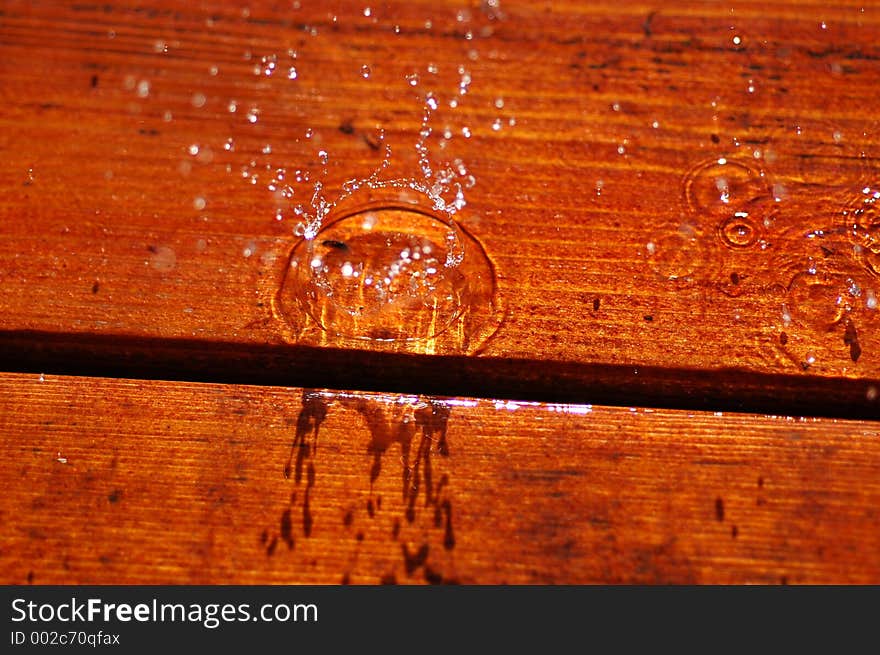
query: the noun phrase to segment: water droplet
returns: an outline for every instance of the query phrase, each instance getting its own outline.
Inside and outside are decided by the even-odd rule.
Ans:
[[[417,73],[413,73],[406,75],[406,79],[410,86],[417,86],[419,82],[419,77]]]
[[[322,150],[318,152],[318,157],[321,164],[327,164],[328,162],[329,156],[327,152],[323,150]]]
[[[364,79],[368,79],[369,78],[371,74],[371,70],[369,66],[365,64],[361,66],[361,75]]]
[[[251,108],[246,115],[246,118],[249,123],[254,124],[258,121],[259,115],[259,108]]]
[[[267,77],[271,76],[275,71],[277,64],[277,55],[273,54],[261,57],[261,64],[259,67],[255,67],[255,71],[257,74],[261,74]]]
[[[352,341],[371,348],[416,352],[470,352],[497,328],[498,307],[494,299],[494,272],[480,245],[444,214],[419,204],[398,201],[399,191],[388,188],[387,199],[362,202],[356,198],[337,207],[314,238],[301,240],[292,252],[290,264],[278,301],[287,319],[296,325],[299,340],[310,343],[341,345]],[[376,188],[363,197],[375,197]],[[304,308],[309,318],[302,322]]]
[[[224,149],[227,151],[234,151],[235,147],[234,145],[234,141],[232,137],[228,137],[224,145]]]
[[[206,103],[206,95],[200,92],[195,92],[191,99],[191,103],[194,107],[199,108],[203,107]]]
[[[196,197],[193,202],[193,207],[197,210],[203,210],[206,205],[206,200],[202,197]]]
[[[287,77],[289,80],[293,80],[297,79],[298,75],[297,71],[295,67],[291,66],[290,68],[289,66]]]
[[[150,82],[146,80],[141,80],[137,86],[137,95],[142,98],[148,97],[150,92]]]
[[[496,118],[492,123],[492,127],[493,131],[500,131],[502,127],[502,122],[500,118]]]
[[[265,144],[262,149],[262,153],[265,154],[270,154],[272,153],[272,149],[271,144]]]
[[[189,154],[194,156],[198,154],[200,149],[199,145],[197,144],[191,144],[188,148],[188,150]]]
[[[370,7],[366,7],[363,11],[363,15],[366,17],[370,17],[372,13],[372,9]]]
[[[830,329],[841,321],[848,310],[844,295],[847,291],[846,277],[836,272],[820,272],[816,274],[805,272],[796,274],[789,283],[787,293],[787,305],[790,310],[791,319],[823,333]]]
[[[458,71],[461,77],[459,85],[459,94],[463,96],[467,93],[469,87],[472,82],[472,78],[470,73],[462,66],[459,66]]]

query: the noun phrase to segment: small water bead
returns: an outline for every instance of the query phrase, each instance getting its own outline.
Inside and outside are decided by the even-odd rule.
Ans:
[[[193,94],[191,99],[191,103],[194,107],[199,108],[203,107],[206,103],[207,98],[204,93],[197,92]]]
[[[206,205],[206,200],[202,197],[196,197],[193,202],[193,207],[197,210],[203,210]]]
[[[237,110],[237,102],[233,100],[229,102],[227,106],[227,110],[231,113],[235,113]]]
[[[492,130],[497,132],[501,130],[502,126],[502,122],[500,118],[497,118],[493,121],[492,126]]]
[[[262,149],[261,152],[264,154],[271,154],[272,152],[272,148],[271,144],[265,144]]]
[[[304,134],[305,138],[307,139],[311,139],[314,133],[312,129],[313,128],[307,128]]]
[[[369,66],[365,64],[361,66],[360,73],[361,71],[361,76],[365,79],[369,79],[369,78],[371,74],[371,70]]]
[[[259,113],[260,113],[258,108],[252,108],[246,113],[246,118],[249,123],[253,124],[257,123],[259,117]]]
[[[230,152],[235,150],[234,141],[232,137],[229,137],[224,144],[224,150],[229,151],[231,151]]]
[[[194,156],[198,155],[198,154],[200,150],[200,146],[197,144],[192,144],[188,147],[188,151],[190,155]]]
[[[329,156],[327,152],[323,150],[322,150],[318,152],[318,157],[321,164],[327,164],[329,159]]]
[[[417,73],[412,73],[405,76],[405,78],[410,86],[414,87],[418,85],[419,81],[419,77]]]
[[[472,135],[470,128],[466,126],[463,126],[461,132],[462,130],[462,135],[466,138],[470,138]]]
[[[167,123],[167,122],[171,122],[173,118],[173,114],[170,110],[166,110],[163,114],[163,121]]]
[[[137,86],[137,95],[142,98],[148,97],[150,92],[150,82],[146,80],[141,80]]]
[[[437,65],[433,63],[429,63],[426,68],[427,72],[431,74],[436,75],[437,74],[439,69],[438,69]]]
[[[363,15],[366,17],[370,17],[372,13],[372,9],[370,7],[366,7],[363,11]]]
[[[287,78],[290,80],[294,80],[297,79],[298,75],[297,69],[292,66],[288,68]]]

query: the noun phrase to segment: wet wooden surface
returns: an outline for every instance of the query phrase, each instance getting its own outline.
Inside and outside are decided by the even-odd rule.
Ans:
[[[877,132],[874,91],[878,72],[878,12],[859,3],[518,3],[431,3],[377,4],[366,17],[363,3],[250,4],[153,2],[140,5],[6,2],[0,16],[0,178],[4,189],[0,201],[0,351],[7,370],[90,371],[107,375],[175,377],[459,394],[584,398],[615,402],[874,416],[878,411],[869,387],[880,378],[874,293],[874,207],[854,218],[845,208],[865,210],[863,189],[876,181]],[[332,343],[302,343],[274,302],[294,243],[295,204],[309,205],[312,182],[321,178],[331,199],[346,179],[368,176],[380,161],[375,130],[382,127],[394,153],[389,175],[418,176],[415,145],[427,92],[440,99],[428,143],[433,163],[462,161],[467,205],[456,218],[483,246],[494,267],[500,325],[492,338],[453,364],[454,346],[432,357],[417,351],[401,365],[380,344],[360,344],[354,373]],[[266,188],[280,167],[296,195],[281,200]],[[296,171],[310,171],[310,182],[296,183]],[[330,156],[325,175],[318,159],[322,149]],[[236,358],[256,360],[250,367],[235,367]],[[171,348],[165,361],[149,354]]]
[[[877,423],[791,416],[880,419],[880,354],[875,281],[880,270],[876,82],[880,73],[880,12],[869,4],[788,2],[326,3],[60,3],[7,1],[0,8],[0,371],[0,437],[4,451],[0,569],[8,582],[412,582],[877,582]],[[426,142],[434,171],[449,163],[468,200],[455,219],[489,257],[495,307],[489,331],[470,334],[466,321],[434,341],[353,343],[299,329],[311,319],[279,302],[302,204],[308,214],[316,180],[331,200],[346,180],[368,177],[382,160],[379,129],[394,152],[387,177],[418,178],[416,146],[428,93],[439,101]],[[448,457],[432,440],[431,482],[406,480],[399,442],[409,443],[413,472],[426,434],[439,440],[448,410]],[[402,404],[383,396],[305,395],[294,386],[406,393]],[[299,472],[283,470],[294,440],[305,443]],[[575,414],[564,402],[593,403],[591,414]],[[504,403],[529,399],[552,403],[515,409]]]
[[[769,583],[876,582],[880,577],[880,478],[876,475],[880,430],[876,423],[639,409],[408,397],[245,386],[6,375],[0,376],[0,433],[3,539],[0,578],[7,583],[376,583],[380,582],[565,583]]]

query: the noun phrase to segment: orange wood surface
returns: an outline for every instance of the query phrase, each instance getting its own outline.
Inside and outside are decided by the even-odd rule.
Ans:
[[[880,122],[875,95],[880,72],[880,9],[858,2],[382,2],[6,2],[0,8],[0,475],[8,491],[0,500],[0,569],[5,582],[561,582],[878,582],[880,359],[876,279],[880,272]],[[388,334],[434,328],[406,315],[360,342],[338,336],[332,313],[309,313],[289,291],[314,245],[336,255],[357,250],[327,234],[303,241],[296,205],[310,212],[315,181],[331,201],[349,180],[367,178],[382,162],[384,142],[393,155],[380,177],[419,180],[426,161],[434,173],[448,165],[468,203],[453,217],[468,245],[466,263],[443,274],[465,276],[470,302],[445,329],[420,340],[388,340]],[[427,125],[425,162],[417,154],[426,102],[439,102]]]
[[[575,399],[600,390],[609,402],[782,409],[877,415],[872,386],[880,377],[876,327],[873,196],[877,151],[878,12],[863,3],[776,2],[690,3],[383,3],[364,15],[365,3],[200,3],[88,4],[6,2],[0,16],[0,269],[3,285],[0,341],[6,369],[77,371],[90,362],[100,374],[180,376],[188,367],[210,380],[237,370],[238,380],[410,391],[413,377],[424,381],[418,391]],[[294,244],[295,203],[308,203],[311,182],[322,179],[331,198],[345,180],[368,175],[381,160],[374,131],[381,127],[394,151],[390,175],[418,176],[415,145],[427,93],[441,100],[428,142],[432,164],[460,159],[475,182],[456,220],[481,243],[494,267],[500,326],[477,350],[411,348],[404,364],[375,344],[341,346],[300,341],[274,303]],[[297,195],[282,201],[265,187],[280,167]],[[262,74],[263,57],[277,57],[277,73]],[[720,202],[719,178],[730,183],[728,204]],[[297,170],[311,172],[309,184],[293,181]],[[320,150],[330,153],[326,176],[318,160]],[[256,360],[245,370],[233,365],[238,357]],[[462,96],[460,66],[472,80]]]
[[[0,577],[4,583],[376,583],[380,582],[545,583],[862,583],[880,580],[880,479],[877,475],[880,429],[876,423],[554,404],[533,404],[224,385],[5,375],[0,378],[1,525]]]

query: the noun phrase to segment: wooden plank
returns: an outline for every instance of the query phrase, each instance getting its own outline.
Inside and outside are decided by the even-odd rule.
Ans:
[[[0,499],[0,577],[4,583],[419,583],[423,582],[524,583],[877,583],[880,579],[880,433],[877,423],[623,408],[233,386],[5,374],[0,377],[0,482],[6,491]]]
[[[874,92],[880,58],[877,9],[858,3],[748,2],[732,3],[502,3],[501,8],[441,2],[381,3],[364,16],[364,3],[342,2],[290,8],[288,3],[252,3],[249,8],[157,1],[139,5],[6,2],[0,15],[0,356],[8,369],[101,373],[335,386],[508,396],[599,398],[609,402],[769,409],[876,417],[880,362],[875,297],[873,188],[878,150]],[[331,199],[346,179],[368,176],[381,160],[375,129],[383,128],[395,154],[387,176],[418,177],[416,150],[424,100],[430,91],[443,104],[431,121],[430,163],[460,160],[475,182],[456,221],[481,244],[494,268],[497,332],[465,341],[461,321],[439,339],[414,342],[343,342],[317,328],[298,305],[278,306],[278,294],[296,242],[294,204],[308,202],[314,180],[321,179]],[[296,195],[289,202],[266,190],[279,167]],[[296,170],[310,172],[310,182],[296,183]],[[295,327],[304,321],[312,325],[305,337]],[[330,153],[325,175],[319,151]]]

